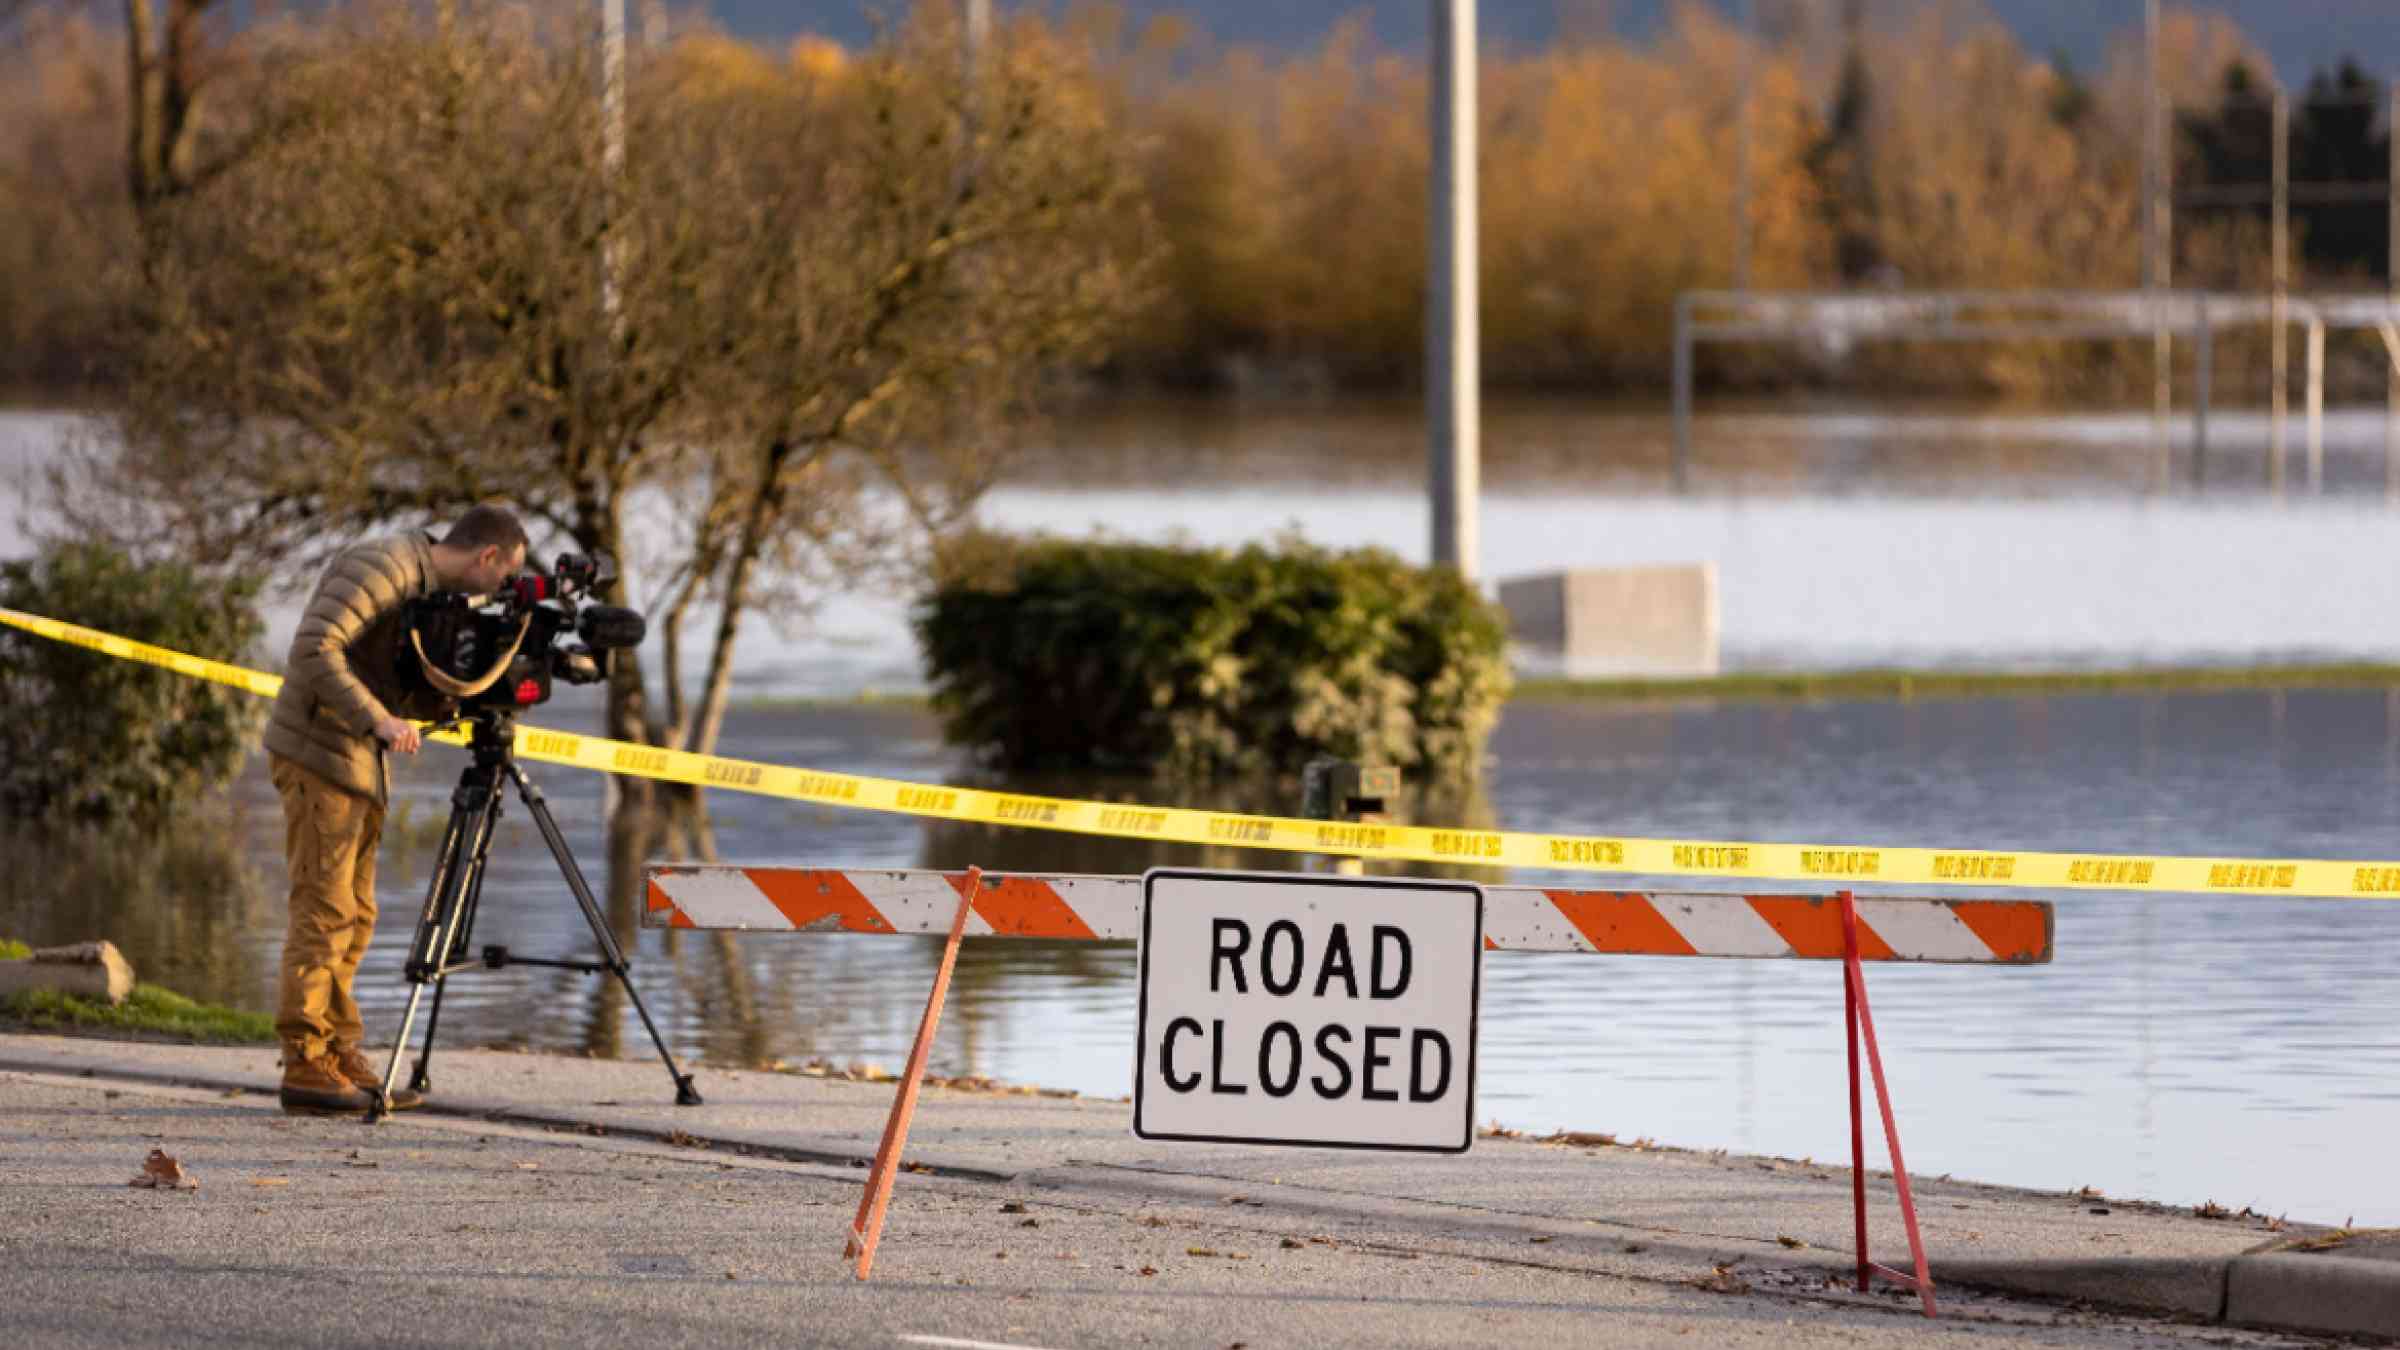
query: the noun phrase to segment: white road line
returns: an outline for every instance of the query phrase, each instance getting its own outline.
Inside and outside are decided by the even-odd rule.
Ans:
[[[897,1338],[904,1343],[942,1347],[952,1347],[958,1350],[1041,1350],[1041,1348],[976,1340],[927,1335],[902,1335]]]

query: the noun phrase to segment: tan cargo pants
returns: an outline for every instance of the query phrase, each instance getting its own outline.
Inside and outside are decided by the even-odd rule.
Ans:
[[[289,921],[282,961],[276,1029],[288,1064],[311,1059],[331,1049],[359,1045],[364,1027],[352,991],[355,974],[372,938],[377,912],[374,888],[376,860],[385,813],[382,805],[346,790],[283,756],[269,753],[271,777],[282,801],[287,828],[287,863],[290,876]]]

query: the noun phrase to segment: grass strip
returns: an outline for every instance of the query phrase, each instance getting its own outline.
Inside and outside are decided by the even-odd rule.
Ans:
[[[1511,701],[1792,700],[1951,698],[2047,694],[2166,692],[2220,692],[2259,689],[2368,689],[2400,687],[2400,664],[2362,662],[2310,665],[2029,672],[1889,669],[1824,672],[1751,672],[1680,678],[1519,679]],[[868,707],[928,707],[929,697],[913,693],[870,693],[857,696],[755,698],[736,705],[747,712],[784,713]]]
[[[121,1006],[46,990],[26,990],[0,1001],[0,1021],[21,1030],[89,1032],[237,1044],[271,1043],[276,1039],[272,1016],[205,1004],[156,986],[138,983]]]
[[[1684,678],[1548,679],[1519,681],[1512,700],[1802,700],[1950,698],[2048,694],[2152,692],[2198,692],[2308,688],[2382,688],[2400,686],[2400,664],[2352,663],[2329,665],[2142,669],[2078,672],[1991,672],[1887,669],[1821,673],[1767,672]]]

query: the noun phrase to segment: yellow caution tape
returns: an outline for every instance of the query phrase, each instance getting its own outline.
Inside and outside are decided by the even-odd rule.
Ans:
[[[601,737],[523,726],[516,749],[526,759],[670,782],[758,794],[830,806],[1002,826],[1290,852],[1531,869],[1800,881],[1830,884],[1899,883],[1961,886],[2240,894],[2343,899],[2400,899],[2400,861],[2251,859],[1648,839],[1342,823],[1042,797],[861,776],[632,744]],[[0,608],[0,623],[115,657],[145,663],[273,697],[282,677],[195,657],[63,622]],[[465,735],[452,730],[436,738],[462,745]]]

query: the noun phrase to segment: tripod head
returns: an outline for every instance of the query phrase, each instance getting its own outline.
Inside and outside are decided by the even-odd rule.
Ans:
[[[490,706],[468,706],[452,717],[427,727],[429,734],[465,728],[468,734],[468,747],[476,762],[467,772],[489,771],[513,760],[516,725],[518,710],[512,707]]]

